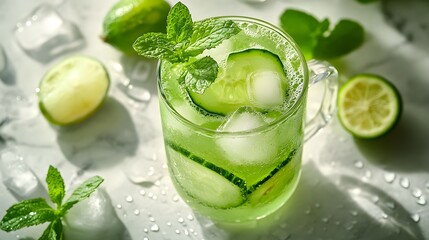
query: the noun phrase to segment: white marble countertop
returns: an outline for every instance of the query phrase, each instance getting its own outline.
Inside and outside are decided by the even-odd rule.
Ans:
[[[261,222],[244,231],[231,231],[215,225],[210,221],[192,212],[178,196],[171,184],[165,164],[155,82],[155,62],[142,63],[135,59],[123,56],[117,51],[99,40],[102,18],[115,1],[72,0],[60,3],[46,0],[1,0],[0,5],[0,43],[4,49],[8,65],[4,71],[0,59],[0,149],[15,148],[43,185],[48,166],[52,164],[60,170],[69,189],[78,181],[97,174],[105,178],[104,188],[109,194],[116,212],[129,236],[122,239],[142,240],[147,239],[202,239],[209,240],[240,239],[332,239],[336,240],[357,239],[388,240],[429,239],[429,123],[429,14],[429,0],[387,0],[372,4],[362,5],[353,0],[268,0],[264,3],[251,4],[236,0],[182,0],[190,9],[194,19],[220,15],[244,15],[263,19],[278,25],[280,15],[287,7],[307,10],[319,18],[328,17],[333,23],[342,18],[355,19],[363,25],[367,34],[365,43],[360,49],[333,63],[339,67],[342,80],[359,72],[377,73],[389,79],[398,87],[404,102],[403,114],[398,126],[388,135],[376,141],[362,141],[354,139],[344,131],[336,119],[304,146],[303,173],[298,189],[289,202],[268,221]],[[76,53],[94,56],[107,66],[112,82],[108,100],[96,115],[79,125],[64,129],[53,127],[47,123],[38,110],[35,91],[41,78],[47,69],[64,57]],[[27,17],[33,9],[43,3],[53,4],[61,16],[78,26],[82,40],[72,51],[58,55],[50,60],[34,58],[20,48],[14,37],[14,26]],[[45,226],[38,226],[10,233],[0,231],[0,240],[38,239]],[[4,185],[0,183],[0,218],[10,206],[21,198],[12,194]],[[123,85],[129,79],[136,83],[135,90],[145,98],[138,101],[124,94]],[[146,183],[137,184],[130,181],[149,173],[150,177]]]

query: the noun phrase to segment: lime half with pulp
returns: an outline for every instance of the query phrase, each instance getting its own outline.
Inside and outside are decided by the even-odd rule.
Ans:
[[[377,75],[369,74],[359,74],[350,79],[340,88],[338,98],[338,113],[339,119],[344,128],[354,136],[359,138],[370,139],[379,137],[390,131],[397,122],[400,116],[402,106],[399,92],[394,85],[384,78]]]
[[[66,59],[56,65],[50,70],[46,74],[41,81],[38,92],[39,106],[42,113],[48,121],[56,125],[68,125],[82,121],[96,111],[106,97],[110,82],[108,74],[103,64],[96,60],[85,56],[74,56]]]

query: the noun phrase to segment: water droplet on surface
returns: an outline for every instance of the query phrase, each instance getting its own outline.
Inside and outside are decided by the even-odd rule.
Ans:
[[[181,233],[180,230],[176,229],[175,232],[176,234],[180,234]]]
[[[150,231],[146,228],[145,228],[142,230],[146,233],[148,233]]]
[[[170,222],[165,223],[168,225],[166,226],[172,226],[172,223]]]
[[[422,195],[422,191],[418,188],[417,188],[412,191],[412,195],[417,198],[421,197]]]
[[[149,238],[145,237],[144,236],[143,240],[149,240]]]
[[[405,177],[401,177],[400,181],[400,185],[404,188],[409,188],[410,184],[410,183],[409,179]]]
[[[126,196],[125,200],[127,200],[125,201],[129,203],[133,202],[133,197],[129,195],[127,196]]]
[[[154,217],[149,217],[149,221],[154,222],[156,221]]]
[[[425,196],[420,196],[420,198],[418,198],[417,203],[420,205],[426,205],[426,200]]]
[[[149,198],[151,198],[155,195],[151,192],[149,192],[148,195]]]
[[[116,206],[118,209],[122,209],[122,205],[121,204],[117,204]]]
[[[139,191],[139,193],[142,197],[143,196],[146,194],[145,189],[144,191],[143,189]]]
[[[412,214],[411,217],[412,218],[415,223],[416,221],[416,223],[420,221],[420,215],[416,214]]]
[[[173,197],[173,201],[176,202],[179,200],[179,196],[175,195]]]
[[[384,174],[384,178],[387,183],[391,183],[395,180],[396,176],[395,173],[387,172]]]
[[[181,216],[180,219],[179,217],[177,221],[180,223],[183,223],[184,221],[184,220]]]
[[[188,220],[192,221],[194,218],[190,213],[187,217]]]
[[[360,169],[364,167],[364,166],[363,162],[362,162],[358,160],[354,162],[354,165],[355,167]]]
[[[133,214],[137,216],[140,215],[140,210],[136,209],[135,209],[133,213],[135,213]]]
[[[189,234],[188,230],[185,229],[184,232],[184,233],[187,237]]]
[[[152,225],[153,226],[149,229],[153,232],[158,232],[160,229],[158,225],[156,224]]]

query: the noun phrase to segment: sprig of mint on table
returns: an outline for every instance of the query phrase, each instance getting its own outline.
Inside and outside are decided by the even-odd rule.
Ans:
[[[343,19],[338,22],[332,30],[329,29],[330,22],[327,18],[320,21],[313,16],[305,12],[293,9],[286,9],[280,17],[281,26],[297,43],[301,49],[306,59],[316,58],[314,59],[329,60],[343,56],[353,51],[361,46],[364,41],[364,37],[365,35],[363,27],[358,23],[352,20],[347,19]]]
[[[231,20],[208,19],[197,22],[193,22],[189,9],[183,3],[179,2],[172,7],[169,13],[167,20],[167,33],[147,33],[138,38],[133,45],[136,52],[145,57],[162,59],[174,64],[178,63],[181,79],[187,89],[197,93],[203,93],[208,86],[216,79],[218,72],[218,64],[212,57],[206,56],[198,59],[194,58],[205,50],[213,48],[221,44],[224,40],[228,39],[242,30]]]
[[[63,202],[65,195],[64,181],[59,171],[50,165],[46,179],[50,200],[55,204],[57,208],[53,209],[44,198],[40,198],[25,200],[13,205],[7,210],[6,214],[0,222],[0,229],[1,229],[7,232],[14,231],[23,228],[50,222],[50,223],[39,239],[40,240],[59,240],[63,239],[63,228],[61,218],[64,217],[68,210],[72,208],[77,203],[89,197],[98,187],[104,180],[98,176],[93,177],[85,181],[75,189],[69,198],[64,202]]]

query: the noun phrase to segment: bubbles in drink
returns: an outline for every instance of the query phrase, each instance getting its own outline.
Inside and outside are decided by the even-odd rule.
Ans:
[[[66,52],[83,47],[84,41],[82,34],[76,25],[62,17],[51,4],[42,4],[35,9],[28,17],[17,23],[14,32],[15,39],[19,46],[31,57],[39,61],[46,62]]]

